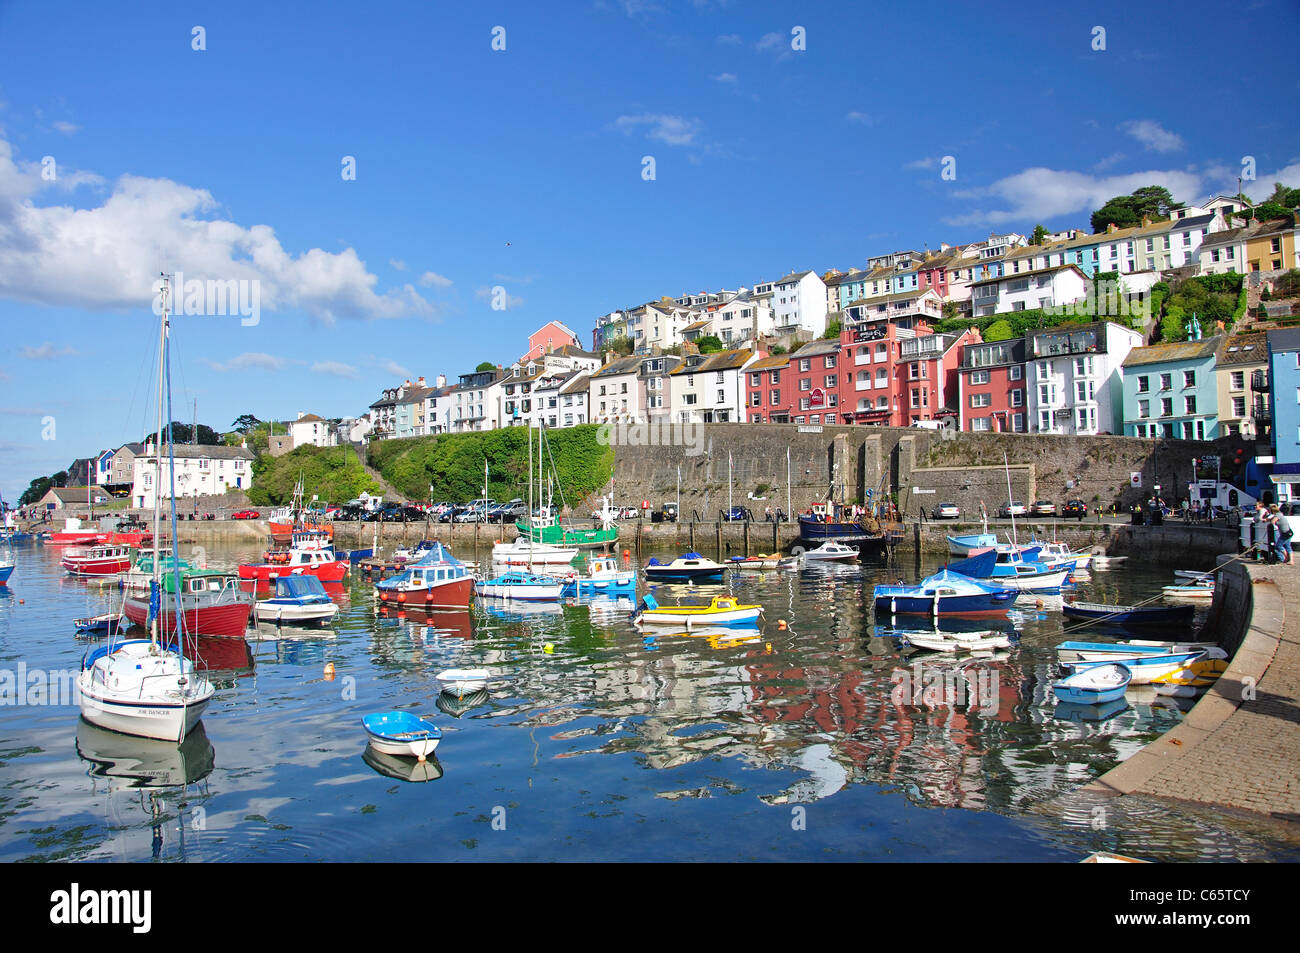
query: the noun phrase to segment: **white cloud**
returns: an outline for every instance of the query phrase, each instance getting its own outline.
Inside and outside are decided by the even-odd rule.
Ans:
[[[642,114],[634,116],[620,116],[613,122],[616,128],[628,134],[644,126],[650,127],[646,134],[648,138],[674,146],[684,146],[693,145],[700,125],[698,120],[663,114]]]
[[[761,37],[756,43],[755,48],[760,51],[764,51],[775,50],[784,45],[786,38],[784,35],[774,32],[769,32]]]
[[[380,362],[380,367],[388,374],[405,379],[409,379],[413,376],[412,372],[392,359],[386,359]]]
[[[390,259],[389,264],[396,270],[405,272],[407,269],[407,264],[404,260],[396,259]]]
[[[920,170],[934,168],[937,164],[939,160],[935,157],[923,157],[904,164],[904,169],[915,169]]]
[[[1155,120],[1138,120],[1121,123],[1119,129],[1139,142],[1147,151],[1168,152],[1178,151],[1184,148],[1184,141],[1180,136],[1166,130]]]
[[[514,276],[499,273],[494,275],[495,280],[516,284],[521,284],[525,285],[530,284],[535,280],[536,275]]]
[[[51,360],[68,356],[74,356],[78,354],[76,350],[67,346],[60,348],[49,341],[35,347],[23,347],[20,352],[20,357],[30,360]]]
[[[58,168],[55,183],[42,180],[40,163],[17,163],[8,142],[0,138],[0,297],[95,310],[151,308],[159,262],[193,280],[259,280],[262,307],[271,310],[298,308],[329,324],[338,318],[434,317],[436,309],[410,285],[380,293],[375,290],[377,276],[369,272],[353,248],[330,254],[316,247],[295,256],[285,250],[269,225],[243,226],[213,217],[219,205],[210,192],[163,179],[124,175],[118,178],[101,205],[83,208],[61,205],[38,206],[34,200],[52,188],[68,189],[103,181],[97,176]]]
[[[225,362],[217,362],[207,359],[202,359],[208,366],[217,371],[222,372],[255,369],[271,371],[281,370],[287,364],[286,360],[264,352],[244,352]]]
[[[1102,172],[1110,168],[1126,158],[1125,154],[1116,152],[1100,160],[1092,166],[1092,171],[1097,172]]]
[[[1200,175],[1182,170],[1148,171],[1105,177],[1085,173],[1041,168],[1031,168],[1000,180],[987,187],[968,189],[955,193],[955,197],[963,199],[996,199],[1004,208],[975,211],[967,214],[943,218],[946,224],[957,226],[1043,221],[1090,211],[1100,207],[1112,197],[1129,194],[1138,188],[1149,185],[1165,185],[1177,201],[1192,202],[1200,197],[1203,182]]]
[[[860,111],[855,110],[847,113],[845,117],[846,121],[866,125],[871,125],[874,121],[873,117]]]
[[[721,83],[735,84],[737,81],[737,77],[735,73],[724,72],[710,78]]]
[[[357,377],[356,367],[340,362],[326,361],[312,364],[310,370],[314,373],[324,374],[352,379]]]
[[[58,131],[66,135],[72,135],[79,131],[81,127],[70,122],[64,121],[55,121],[52,126]]]
[[[738,34],[727,34],[716,37],[716,42],[722,45],[736,46],[743,45],[744,41],[743,37]]]
[[[419,278],[419,283],[426,287],[438,287],[443,288],[451,286],[453,284],[452,280],[436,273],[431,271],[427,271]]]

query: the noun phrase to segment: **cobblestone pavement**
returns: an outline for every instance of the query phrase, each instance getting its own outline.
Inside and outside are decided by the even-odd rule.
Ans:
[[[1226,673],[1178,726],[1088,787],[1111,794],[1139,793],[1248,811],[1300,825],[1300,566],[1250,566],[1254,607],[1251,627]]]

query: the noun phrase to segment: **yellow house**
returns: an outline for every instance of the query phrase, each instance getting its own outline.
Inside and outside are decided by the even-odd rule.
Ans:
[[[1246,236],[1246,257],[1247,267],[1250,272],[1286,271],[1300,266],[1300,260],[1297,256],[1297,232],[1300,228],[1300,216],[1293,212],[1289,217],[1260,223],[1250,229]]]

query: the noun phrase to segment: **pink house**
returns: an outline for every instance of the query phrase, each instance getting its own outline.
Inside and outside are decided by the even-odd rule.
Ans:
[[[538,358],[549,352],[557,351],[562,347],[569,345],[580,348],[580,344],[574,332],[558,321],[550,321],[528,337],[529,350],[520,360],[525,361]]]

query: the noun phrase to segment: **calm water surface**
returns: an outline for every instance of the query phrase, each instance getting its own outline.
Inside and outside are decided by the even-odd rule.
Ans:
[[[1152,693],[1130,692],[1130,708],[1100,723],[1057,708],[1050,689],[1063,623],[1051,596],[981,628],[1002,627],[1020,639],[1011,651],[971,661],[910,652],[870,609],[873,584],[917,577],[916,564],[830,566],[729,579],[727,589],[766,608],[757,632],[640,635],[626,620],[632,604],[604,600],[510,611],[488,608],[460,616],[378,616],[367,580],[356,572],[332,593],[343,609],[329,630],[260,629],[248,642],[205,639],[200,651],[219,689],[200,729],[179,747],[115,735],[82,723],[73,705],[0,705],[0,860],[716,860],[985,860],[1072,861],[1100,848],[1156,859],[1298,859],[1300,850],[1250,820],[1127,798],[1123,812],[1071,794],[1180,720],[1181,712]],[[0,597],[0,670],[75,670],[88,643],[74,638],[73,618],[107,610],[107,591],[60,575],[57,548],[18,549],[19,568]],[[397,707],[432,717],[444,732],[437,760],[425,765],[368,754],[360,716]],[[1168,580],[1168,570],[1136,567],[1083,580],[1080,596],[1117,602],[1145,598]],[[487,667],[495,677],[488,693],[457,705],[440,696],[434,673],[451,666]],[[211,564],[232,564],[260,554],[251,548],[208,553]],[[660,586],[660,603],[723,590]]]

